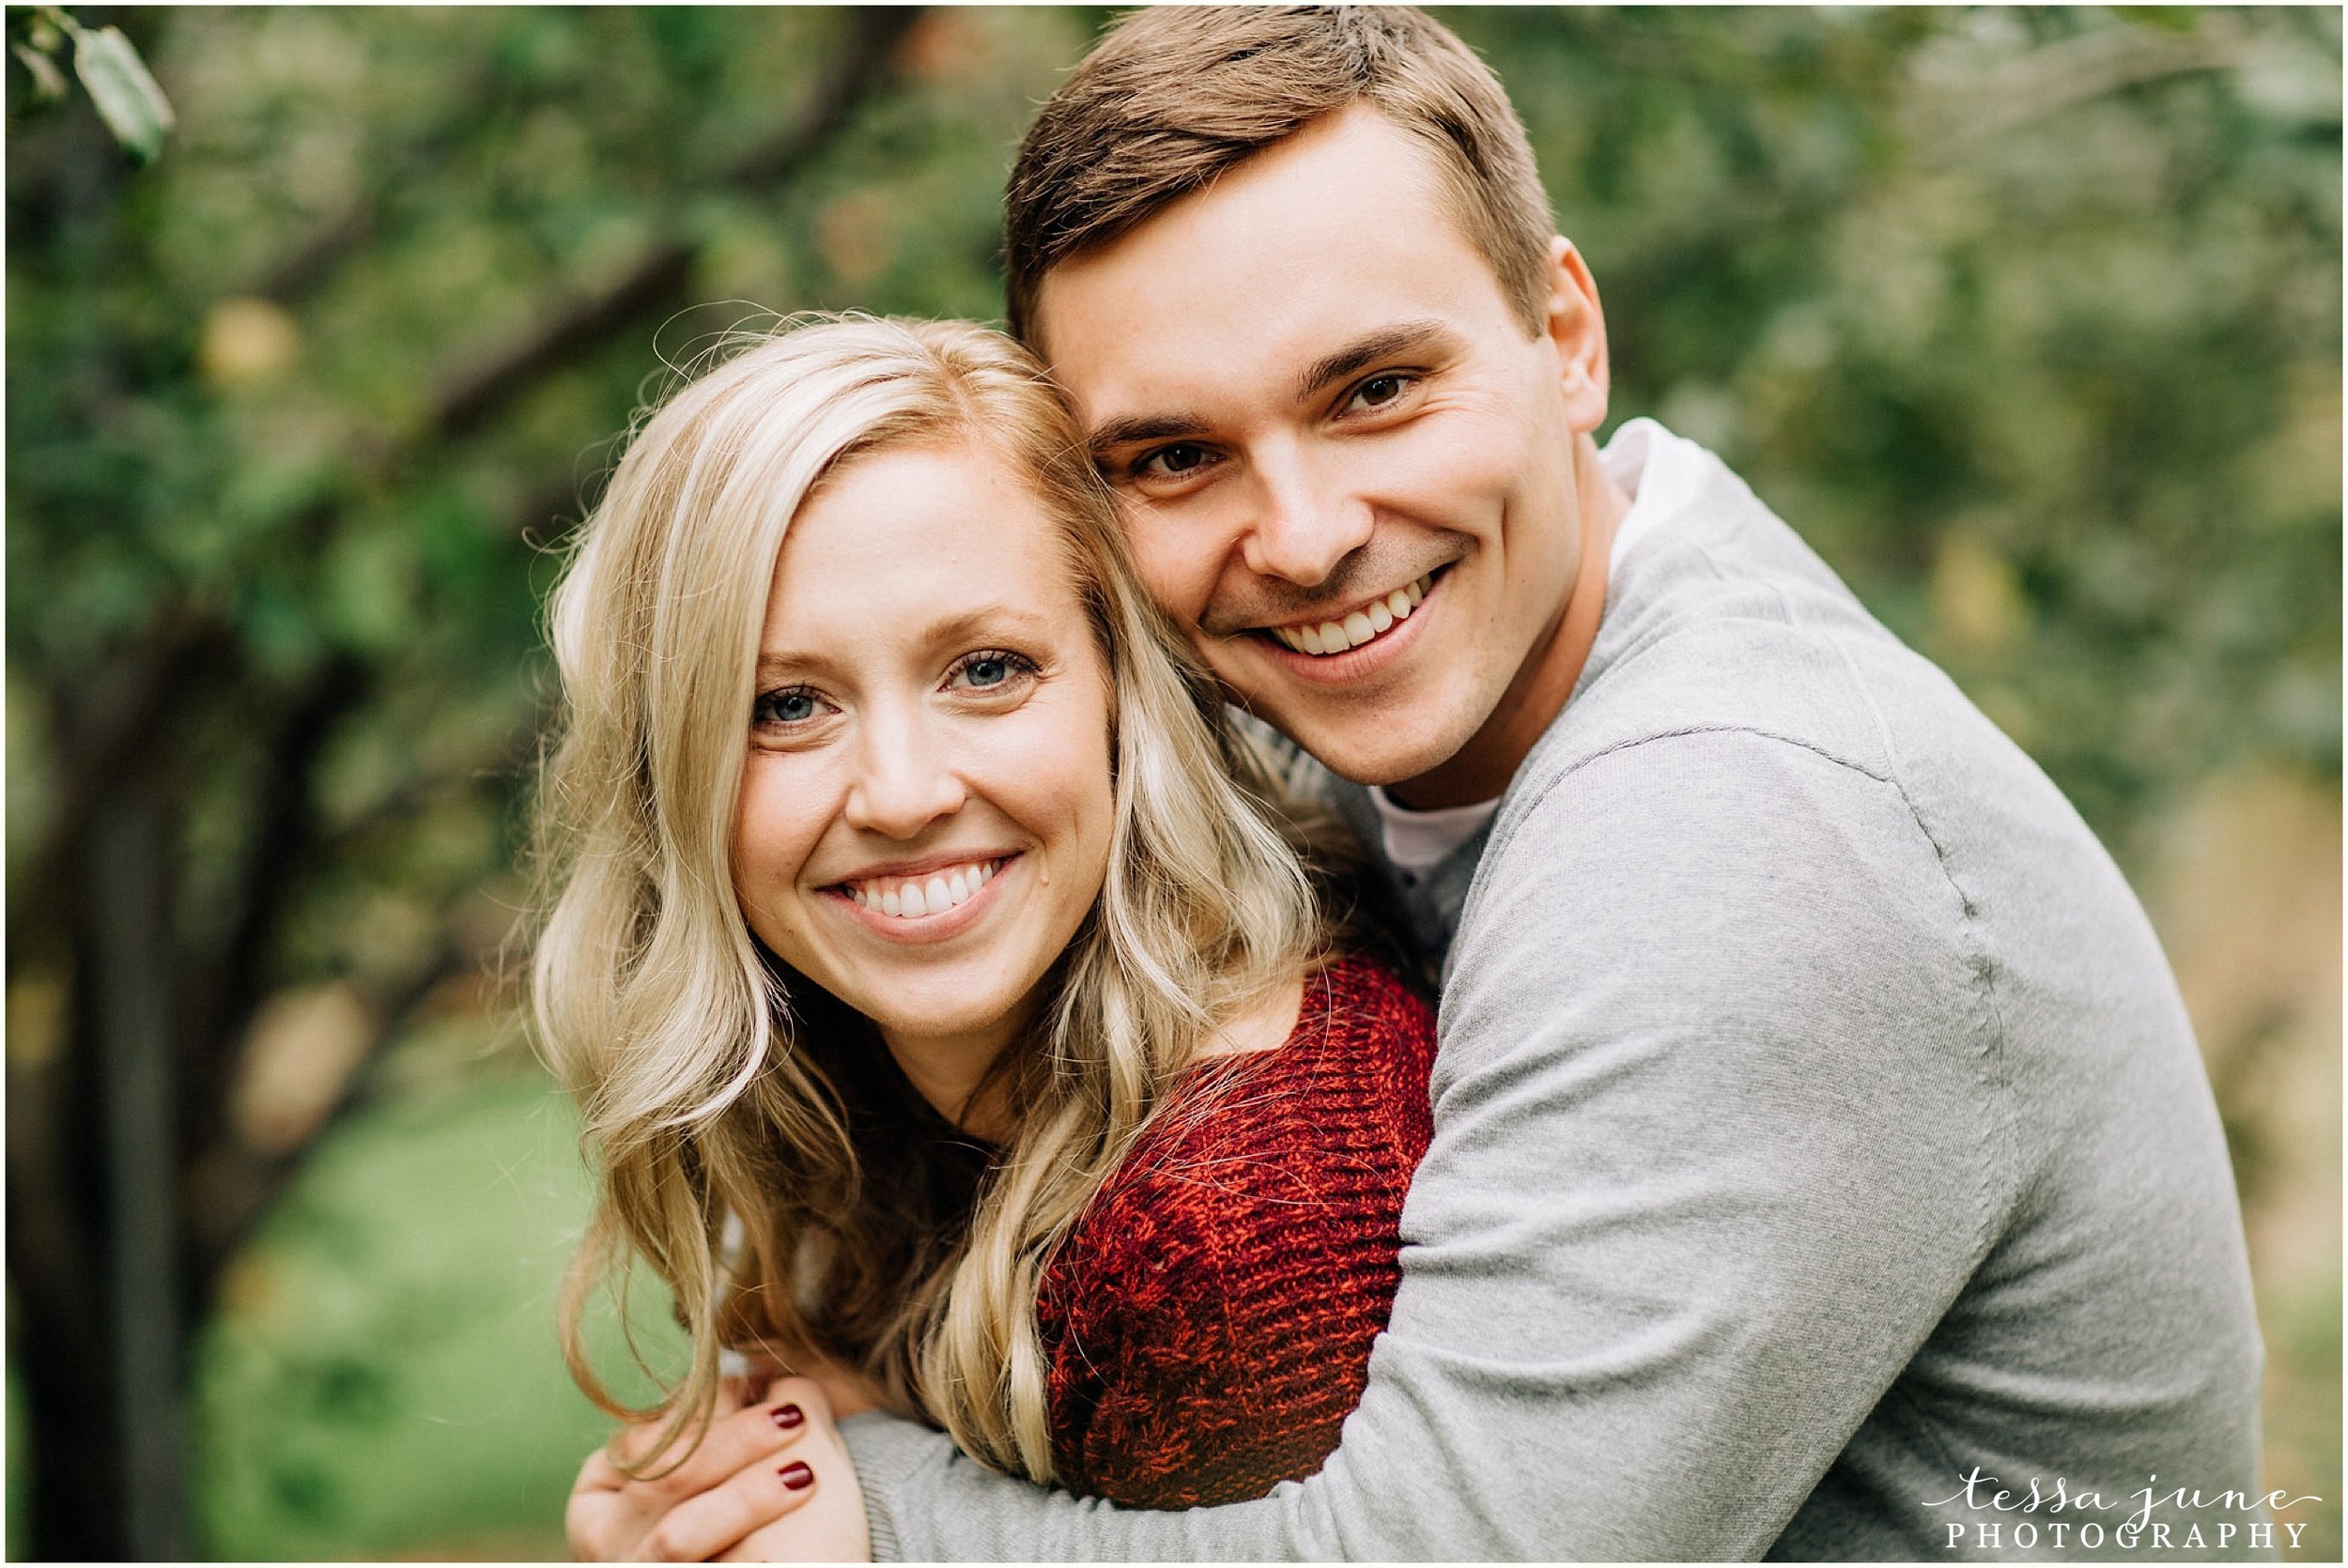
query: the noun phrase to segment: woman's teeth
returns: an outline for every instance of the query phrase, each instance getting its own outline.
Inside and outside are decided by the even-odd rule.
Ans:
[[[912,918],[939,914],[965,901],[990,882],[1000,869],[1001,861],[984,861],[933,873],[921,879],[892,879],[843,884],[856,904],[891,917]]]
[[[1338,621],[1300,627],[1274,627],[1272,633],[1289,649],[1312,655],[1336,654],[1367,643],[1411,616],[1431,586],[1431,573]]]

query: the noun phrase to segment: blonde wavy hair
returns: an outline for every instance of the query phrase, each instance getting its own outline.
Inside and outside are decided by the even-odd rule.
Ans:
[[[969,324],[805,316],[727,345],[731,352],[641,421],[552,596],[550,628],[564,700],[538,799],[537,860],[543,885],[532,984],[541,1044],[579,1106],[598,1201],[561,1298],[560,1332],[571,1375],[605,1410],[628,1420],[665,1416],[669,1439],[698,1432],[716,1392],[721,1345],[755,1346],[786,1366],[811,1353],[857,1368],[898,1413],[932,1419],[982,1462],[1036,1480],[1054,1476],[1035,1298],[1047,1259],[1182,1072],[1221,1025],[1320,957],[1329,938],[1302,861],[1266,800],[1269,770],[1226,725],[1219,699],[1135,582],[1113,513],[1067,408],[1024,349]],[[792,973],[754,939],[732,890],[730,849],[763,618],[777,555],[792,517],[825,476],[875,450],[963,443],[996,452],[1027,477],[1058,525],[1110,677],[1115,820],[1105,885],[1053,976],[1057,996],[996,1064],[1015,1130],[994,1148],[961,1134],[911,1092],[869,1022]],[[626,1280],[640,1258],[665,1282],[692,1345],[689,1368],[648,1411],[626,1407],[592,1367],[581,1339],[582,1308],[600,1286],[615,1285],[626,1319]],[[730,1214],[746,1242],[730,1261],[719,1243]]]

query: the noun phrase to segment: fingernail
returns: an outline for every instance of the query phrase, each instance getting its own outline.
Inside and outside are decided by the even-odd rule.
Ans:
[[[815,1479],[811,1467],[803,1461],[795,1461],[790,1464],[780,1468],[778,1473],[786,1488],[793,1490],[802,1490],[812,1484]]]
[[[769,1412],[770,1419],[777,1427],[786,1430],[795,1429],[803,1424],[805,1418],[803,1410],[797,1405],[786,1403],[773,1407]]]

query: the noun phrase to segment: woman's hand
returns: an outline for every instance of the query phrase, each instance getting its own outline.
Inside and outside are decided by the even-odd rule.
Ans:
[[[836,1420],[883,1407],[884,1402],[878,1389],[861,1375],[837,1360],[802,1356],[791,1372],[820,1384],[832,1418]],[[772,1375],[780,1377],[788,1375],[779,1370]]]
[[[821,1384],[794,1376],[769,1384],[762,1403],[738,1409],[733,1390],[725,1390],[704,1439],[683,1465],[657,1479],[632,1479],[617,1463],[648,1451],[659,1433],[657,1422],[627,1427],[584,1462],[565,1513],[566,1534],[574,1556],[581,1560],[864,1560],[871,1553],[862,1499]]]

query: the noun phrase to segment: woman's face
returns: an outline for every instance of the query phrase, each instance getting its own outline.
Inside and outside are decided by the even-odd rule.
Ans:
[[[1111,835],[1108,679],[1055,523],[1031,487],[994,453],[959,442],[857,456],[826,478],[788,526],[769,592],[732,852],[734,886],[751,930],[796,971],[874,1020],[917,1087],[950,1115],[1032,1011],[1040,981],[1072,940],[1103,884]]]

